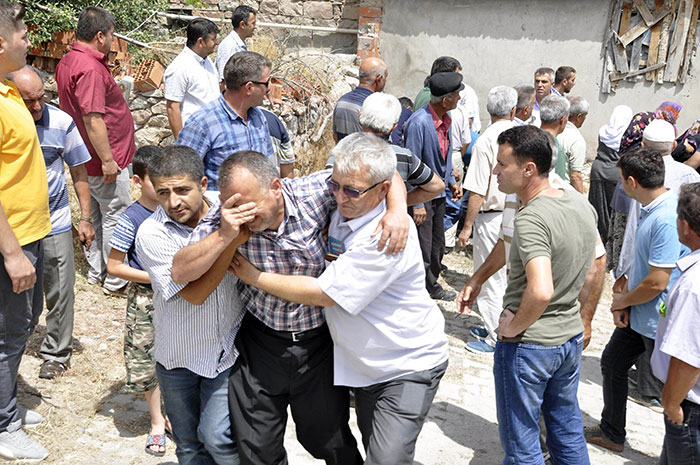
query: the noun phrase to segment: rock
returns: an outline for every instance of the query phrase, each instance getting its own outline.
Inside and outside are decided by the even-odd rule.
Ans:
[[[169,128],[169,122],[167,116],[161,115],[155,115],[150,118],[150,119],[147,124],[147,127],[168,128]]]
[[[57,94],[57,85],[55,79],[50,79],[45,82],[44,87],[45,92],[49,92],[55,94]]]
[[[259,13],[266,14],[277,14],[280,6],[278,0],[262,0],[258,9]]]
[[[345,65],[340,68],[340,72],[345,76],[351,77],[355,79],[359,79],[359,69],[357,66],[351,65],[352,66]]]
[[[130,106],[131,111],[135,110],[141,110],[149,107],[149,106],[146,99],[141,97],[137,97],[132,100]]]
[[[172,145],[174,145],[176,142],[172,134],[170,134],[162,140],[161,139],[160,146],[162,147]]]
[[[147,145],[159,145],[160,141],[167,136],[160,136],[163,129],[155,127],[147,127],[135,132],[135,142],[138,148]]]
[[[152,113],[155,115],[167,115],[167,109],[165,101],[160,101],[160,102],[154,105],[151,109]]]
[[[327,20],[333,19],[333,4],[329,2],[317,1],[305,1],[303,5],[304,16],[308,18]]]
[[[286,16],[298,16],[303,14],[302,3],[297,1],[291,0],[280,0],[279,5],[279,14]]]
[[[142,125],[146,124],[151,116],[151,112],[147,109],[142,109],[144,110],[138,110],[132,111],[132,116],[136,125]]]
[[[344,80],[339,80],[334,82],[332,86],[328,96],[331,101],[335,102],[343,95],[351,91],[353,87],[347,82],[343,79]]]
[[[297,118],[291,115],[290,115],[284,118],[283,118],[283,119],[286,126],[289,134],[292,135],[298,134],[299,126],[297,120]]]

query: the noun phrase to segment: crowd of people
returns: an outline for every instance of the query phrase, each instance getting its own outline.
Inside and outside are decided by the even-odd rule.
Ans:
[[[412,464],[417,440],[449,361],[440,301],[454,301],[460,313],[478,312],[484,325],[470,327],[466,350],[493,359],[497,417],[505,464],[589,464],[587,442],[618,452],[624,451],[628,375],[635,364],[638,402],[664,413],[665,433],[660,465],[700,461],[700,394],[699,271],[694,266],[700,259],[700,120],[679,136],[675,124],[682,105],[665,101],[655,111],[636,113],[620,104],[601,131],[586,198],[583,173],[587,150],[580,130],[590,110],[587,100],[571,95],[577,71],[569,66],[536,69],[533,85],[495,86],[485,98],[490,124],[481,124],[477,93],[463,81],[461,62],[450,56],[438,57],[414,100],[383,93],[389,69],[379,57],[360,62],[358,87],[340,98],[333,112],[334,146],[324,170],[294,178],[295,155],[282,121],[261,107],[269,89],[272,62],[245,45],[256,29],[256,10],[242,5],[233,12],[231,33],[218,44],[219,27],[200,17],[188,23],[186,46],[165,71],[164,88],[168,118],[177,145],[136,147],[132,114],[106,64],[116,24],[108,10],[89,6],[79,14],[75,43],[55,70],[60,109],[45,102],[42,75],[26,63],[28,43],[21,4],[0,0],[0,435],[1,458],[42,461],[50,453],[23,430],[42,422],[42,416],[17,404],[17,372],[28,339],[46,302],[46,335],[42,343],[40,377],[53,380],[70,369],[75,274],[73,238],[81,243],[90,267],[87,281],[108,295],[127,297],[124,341],[127,389],[145,394],[152,421],[144,452],[161,457],[167,449],[166,433],[172,435],[179,463],[276,464],[288,462],[283,442],[290,410],[300,444],[313,456],[330,464]],[[611,314],[616,327],[601,357],[604,404],[600,424],[584,428],[577,399],[582,352],[591,340],[591,326],[608,270],[614,278]],[[444,254],[470,243],[473,250],[474,272],[458,294],[439,284]],[[80,210],[77,225],[71,218],[64,164],[68,165]],[[348,424],[352,396],[362,440],[359,448]],[[130,183],[140,187],[140,197],[132,203]]]

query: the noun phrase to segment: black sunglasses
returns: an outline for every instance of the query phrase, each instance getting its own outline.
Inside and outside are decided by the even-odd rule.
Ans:
[[[262,85],[269,88],[270,80],[269,78],[268,80],[264,82],[260,81],[247,81],[252,83],[254,84],[261,85]]]
[[[354,188],[345,186],[342,187],[343,192],[348,198],[355,199],[359,198],[362,195],[384,182],[383,180],[376,183],[364,190],[360,191]],[[334,181],[329,177],[326,182],[331,191],[335,194],[337,194],[341,188],[340,184]]]

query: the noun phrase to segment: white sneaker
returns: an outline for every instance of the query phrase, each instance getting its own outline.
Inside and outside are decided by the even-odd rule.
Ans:
[[[43,422],[43,418],[38,412],[31,410],[17,404],[18,415],[21,420],[22,426],[26,428],[31,428],[36,426]]]
[[[19,460],[27,462],[39,462],[48,456],[48,451],[42,446],[31,438],[21,428],[13,432],[3,431],[0,435],[0,457],[11,460]]]

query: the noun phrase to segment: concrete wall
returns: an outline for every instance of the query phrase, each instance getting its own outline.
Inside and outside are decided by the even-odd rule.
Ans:
[[[657,85],[646,81],[620,84],[616,94],[601,95],[600,88],[603,62],[602,55],[602,42],[609,19],[610,0],[517,0],[505,1],[483,0],[385,0],[381,39],[381,54],[390,70],[386,91],[396,95],[414,97],[421,87],[434,59],[442,55],[454,56],[463,64],[465,81],[474,88],[479,98],[482,125],[488,122],[485,99],[490,88],[497,85],[533,84],[533,71],[540,66],[556,67],[569,64],[577,69],[577,84],[571,92],[587,99],[591,105],[589,116],[582,129],[590,153],[597,148],[597,133],[600,126],[607,123],[613,108],[621,104],[629,105],[635,112],[651,110],[664,100],[675,100],[685,105],[677,125],[682,132],[700,115],[700,98],[688,98],[698,94],[700,84],[696,74],[700,63],[694,62],[695,70],[685,85]]]

